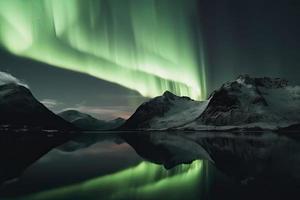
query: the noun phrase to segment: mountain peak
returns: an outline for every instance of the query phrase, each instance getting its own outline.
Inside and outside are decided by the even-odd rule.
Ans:
[[[169,91],[164,92],[162,96],[156,97],[142,104],[130,118],[124,124],[120,129],[137,129],[162,130],[172,128],[179,128],[195,130],[220,128],[241,127],[258,127],[274,129],[279,126],[286,126],[295,122],[299,123],[299,108],[300,103],[299,94],[299,86],[288,86],[288,81],[280,78],[260,77],[255,77],[245,74],[238,77],[234,80],[225,83],[211,94],[209,100],[200,102],[195,101],[187,97],[179,97]]]
[[[8,125],[15,128],[22,127],[26,126],[31,128],[50,129],[55,129],[73,130],[74,128],[71,124],[65,121],[61,118],[57,116],[48,109],[35,98],[32,94],[30,90],[22,85],[19,85],[15,83],[9,83],[0,86],[0,108],[1,112],[0,117],[0,125]]]
[[[79,128],[83,130],[110,130],[120,126],[122,124],[123,124],[125,120],[121,118],[117,118],[113,120],[107,121],[97,119],[88,114],[80,112],[80,111],[69,109],[70,110],[66,110],[59,113],[57,114],[65,120],[72,123],[74,125]]]
[[[57,114],[61,117],[67,121],[71,122],[72,123],[78,120],[87,119],[98,120],[89,115],[73,109],[69,109],[64,111],[63,111]]]
[[[285,79],[280,78],[262,77],[256,78],[251,76],[247,74],[246,74],[238,76],[235,82],[239,83],[239,84],[256,86],[257,87],[264,87],[269,89],[273,88],[274,89],[279,88],[283,88],[287,86],[288,85],[288,81]]]
[[[254,79],[249,76],[251,75],[245,74],[243,75],[239,75],[236,80],[236,82],[240,83],[251,84],[254,82]]]
[[[118,117],[110,121],[117,122],[122,122],[122,123],[126,121],[124,118]]]
[[[153,98],[139,106],[135,112],[124,124],[121,128],[126,130],[131,129],[165,129],[175,127],[184,124],[193,120],[199,116],[203,110],[203,106],[206,102],[195,101],[185,96],[181,97],[176,95],[169,91],[165,91],[162,96],[160,96]]]
[[[167,90],[167,91],[164,92],[162,96],[163,96],[170,99],[175,99],[173,98],[178,97],[176,95],[171,92]]]
[[[236,80],[228,82],[222,85],[222,87],[214,92],[211,96],[211,100],[208,106],[200,117],[201,123],[207,125],[225,126],[234,125],[241,125],[259,123],[271,123],[275,124],[279,122],[288,122],[294,120],[298,121],[299,117],[297,115],[297,108],[300,102],[295,98],[293,97],[297,90],[295,87],[288,87],[288,81],[281,78],[259,77],[252,77],[246,74],[247,75],[240,75]]]

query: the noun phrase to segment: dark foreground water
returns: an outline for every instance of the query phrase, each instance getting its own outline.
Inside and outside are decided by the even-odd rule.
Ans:
[[[104,132],[98,133],[92,132],[73,135],[64,133],[51,134],[47,133],[7,133],[0,133],[0,199],[49,200],[63,199],[74,200],[124,199],[132,200],[137,199],[229,199],[295,199],[300,193],[300,138],[295,134],[278,135],[273,133],[255,133],[239,134],[203,132],[154,132],[150,133],[136,132]]]

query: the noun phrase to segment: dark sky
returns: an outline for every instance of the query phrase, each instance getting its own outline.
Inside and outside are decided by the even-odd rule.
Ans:
[[[200,0],[198,6],[199,19],[197,27],[203,38],[206,61],[209,93],[226,81],[232,80],[240,74],[249,74],[253,76],[270,76],[286,78],[294,84],[300,84],[299,74],[300,48],[299,38],[300,34],[300,0]],[[46,64],[12,55],[2,48],[0,54],[0,70],[8,72],[27,83],[36,97],[47,104],[50,109],[57,111],[67,108],[75,108],[103,119],[113,118],[118,116],[125,117],[129,116],[146,98],[142,97],[136,92],[127,89],[123,87],[82,74],[53,67]]]
[[[210,88],[216,88],[223,82],[232,79],[240,74],[247,73],[254,76],[273,76],[285,78],[296,84],[300,84],[300,80],[299,76],[300,72],[300,42],[299,38],[300,34],[300,0],[203,0],[199,2],[199,13],[201,17],[203,35],[206,45],[206,53],[208,61]]]

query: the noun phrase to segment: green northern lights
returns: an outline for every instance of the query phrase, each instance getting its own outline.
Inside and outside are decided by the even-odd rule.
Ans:
[[[206,95],[206,80],[204,52],[202,48],[200,32],[193,24],[198,20],[196,9],[196,0],[185,1],[179,0],[77,0],[0,0],[0,45],[13,54],[46,63],[54,66],[87,74],[111,82],[118,84],[130,89],[138,91],[141,95],[149,97],[161,95],[166,89],[178,95],[190,96],[195,99],[204,99]]]
[[[201,179],[204,168],[205,161],[197,160],[190,164],[182,164],[170,170],[166,170],[163,166],[146,162],[142,162],[138,165],[118,172],[89,180],[81,183],[60,188],[34,194],[27,197],[22,197],[22,200],[27,199],[34,200],[77,199],[167,199],[182,199],[183,196],[188,197],[197,197],[201,191]]]

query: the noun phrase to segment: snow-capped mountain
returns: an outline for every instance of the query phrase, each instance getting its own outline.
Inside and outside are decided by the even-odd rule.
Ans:
[[[287,127],[294,124],[299,124],[300,120],[300,86],[289,86],[288,81],[278,78],[253,78],[248,75],[238,76],[236,80],[223,84],[220,88],[212,93],[207,101],[195,101],[187,97],[179,97],[169,92],[165,92],[162,96],[157,97],[141,105],[131,117],[127,121],[122,128],[125,129],[150,129],[158,130],[174,128],[176,129],[197,130],[228,130],[237,128],[240,129],[250,129],[254,128],[275,130],[283,127]]]
[[[146,102],[139,106],[135,113],[125,122],[121,129],[153,129],[158,130],[163,129],[174,128],[182,126],[195,120],[203,111],[206,107],[209,101],[204,101],[202,102],[193,100],[188,97],[179,97],[175,95],[168,91],[166,91],[163,95],[152,99],[150,101]]]
[[[289,126],[300,122],[300,86],[289,86],[286,80],[278,78],[251,78],[249,75],[239,76],[237,80],[223,84],[220,89],[215,91],[211,96],[208,106],[198,119],[194,122],[185,126],[185,128],[196,129],[225,128],[251,128],[276,129]]]
[[[67,130],[76,129],[73,125],[59,117],[49,110],[34,97],[28,88],[23,86],[16,83],[12,83],[4,84],[0,85],[0,127],[5,129],[14,128],[20,128],[29,129],[33,128],[38,129],[60,129]]]
[[[107,130],[116,128],[122,125],[125,121],[124,119],[120,118],[119,118],[109,121],[100,120],[95,118],[90,115],[80,112],[76,110],[68,110],[58,113],[58,115],[67,121],[72,123],[73,124],[77,127],[84,130]]]

